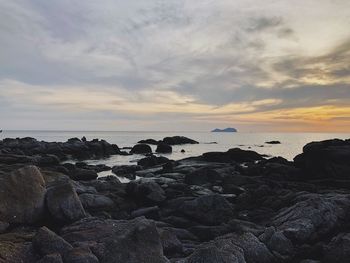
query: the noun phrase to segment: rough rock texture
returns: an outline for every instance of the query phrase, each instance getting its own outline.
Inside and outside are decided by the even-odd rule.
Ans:
[[[0,220],[11,223],[32,223],[36,222],[42,218],[44,210],[45,191],[45,181],[39,169],[34,166],[27,166],[20,169],[16,170],[9,174],[0,174]]]
[[[172,151],[172,147],[169,145],[165,143],[160,143],[157,145],[156,152],[159,153],[171,153]]]
[[[174,136],[172,137],[166,137],[161,141],[164,143],[170,145],[174,145],[191,144],[198,144],[198,142],[192,139],[182,136]]]
[[[101,263],[115,263],[119,262],[132,263],[137,263],[141,262],[150,263],[158,263],[167,262],[166,258],[164,257],[160,238],[155,225],[154,222],[141,218],[128,221],[104,220],[93,218],[84,219],[62,229],[61,233],[64,239],[70,242],[74,242],[87,243],[92,242],[97,243],[93,246],[101,246],[102,250],[98,257]]]
[[[233,218],[234,214],[233,206],[223,197],[219,195],[205,195],[207,196],[202,196],[195,199],[183,202],[183,204],[180,208],[180,211],[187,216],[195,220],[204,224],[213,225],[222,223],[226,222],[232,218]]]
[[[73,187],[71,183],[67,182],[60,182],[55,185],[51,187],[47,190],[46,201],[48,209],[51,215],[55,220],[60,221],[65,223],[68,222],[73,222],[78,220],[86,216],[85,212],[80,200]]]
[[[338,179],[348,179],[350,172],[350,140],[343,141],[338,139],[319,142],[313,142],[308,144],[303,147],[303,153],[295,157],[295,162],[298,167],[302,168],[305,177],[311,179],[315,178]]]
[[[33,245],[36,250],[43,256],[51,254],[59,254],[62,256],[66,255],[73,247],[67,242],[62,238],[50,230],[46,227],[42,227],[38,232],[33,239]]]
[[[72,138],[65,143],[53,143],[39,142],[30,138],[0,140],[0,262],[48,263],[147,262],[209,263],[214,262],[265,263],[313,263],[348,262],[349,256],[350,204],[349,155],[350,145],[348,140],[333,140],[309,144],[304,147],[304,152],[292,162],[280,157],[267,158],[252,151],[245,151],[237,148],[224,152],[212,152],[196,157],[173,161],[163,157],[149,156],[138,161],[140,165],[116,166],[112,168],[118,176],[124,176],[132,181],[123,184],[116,176],[96,177],[97,172],[112,170],[105,164],[93,165],[88,162],[60,162],[68,158],[86,159],[106,156],[110,154],[120,154],[117,147],[102,141]],[[30,166],[36,163],[40,169]]]
[[[136,145],[131,149],[131,153],[134,154],[145,154],[152,153],[152,150],[150,146],[146,144],[138,144]]]

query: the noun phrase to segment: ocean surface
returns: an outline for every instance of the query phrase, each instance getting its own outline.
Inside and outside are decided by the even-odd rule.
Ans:
[[[350,138],[350,133],[245,133],[241,132],[233,133],[190,132],[150,132],[120,131],[116,132],[108,131],[89,131],[85,132],[79,131],[3,131],[0,135],[0,140],[5,138],[32,137],[39,140],[50,141],[65,141],[70,138],[75,137],[80,138],[84,136],[89,140],[96,138],[103,139],[111,143],[117,144],[120,147],[131,147],[136,144],[139,140],[152,138],[158,140],[162,139],[165,137],[178,135],[185,136],[198,141],[198,145],[187,145],[173,146],[173,154],[162,154],[171,159],[176,160],[188,157],[201,155],[202,153],[212,151],[227,151],[228,149],[237,147],[248,150],[253,150],[261,154],[265,154],[271,156],[281,156],[291,161],[297,154],[302,153],[302,147],[309,142],[336,138],[345,139]],[[131,156],[113,156],[107,159],[93,160],[88,162],[93,164],[102,163],[112,166],[115,165],[129,164],[136,161],[143,156],[133,155]],[[278,140],[282,144],[270,145],[265,143],[265,141]],[[180,153],[183,148],[186,153]],[[154,151],[156,146],[151,146]]]

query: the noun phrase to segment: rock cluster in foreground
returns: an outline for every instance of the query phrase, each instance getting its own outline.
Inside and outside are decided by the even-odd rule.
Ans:
[[[97,172],[110,169],[103,165],[92,166],[80,161],[75,164],[61,163],[66,158],[86,159],[121,153],[118,147],[99,140],[92,142],[74,139],[66,143],[48,143],[25,139],[6,139],[0,142],[0,262],[113,263],[153,263],[162,262],[191,263],[271,263],[275,262],[326,263],[349,263],[350,253],[350,179],[350,140],[332,140],[307,144],[302,152],[292,163],[280,157],[267,159],[253,151],[245,151],[237,148],[224,152],[213,152],[175,162],[163,157],[149,156],[139,161],[138,165],[113,167],[113,172],[119,176],[137,179],[123,185],[115,175],[97,179]]]

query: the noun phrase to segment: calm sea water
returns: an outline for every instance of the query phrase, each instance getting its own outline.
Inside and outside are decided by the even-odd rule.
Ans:
[[[163,155],[169,158],[176,160],[192,156],[198,156],[205,152],[214,151],[226,151],[231,148],[238,147],[242,149],[253,150],[261,154],[266,154],[270,156],[281,156],[287,159],[291,160],[298,154],[302,152],[302,147],[309,142],[336,138],[345,139],[350,138],[350,133],[240,133],[221,133],[199,132],[122,132],[90,131],[86,132],[78,131],[3,131],[0,135],[0,140],[4,138],[31,137],[41,140],[48,141],[65,141],[70,138],[75,137],[81,138],[83,136],[90,140],[95,138],[104,139],[109,142],[116,144],[120,147],[131,147],[136,144],[139,140],[151,138],[158,140],[167,136],[182,135],[196,140],[201,143],[197,145],[189,145],[173,146],[173,154]],[[104,163],[108,165],[116,165],[127,164],[135,161],[142,156],[132,155],[134,156],[114,156],[110,158],[102,160],[93,160],[89,163]],[[265,144],[265,141],[278,140],[282,144],[274,145]],[[181,153],[182,148],[187,152]],[[155,150],[154,146],[151,147]]]

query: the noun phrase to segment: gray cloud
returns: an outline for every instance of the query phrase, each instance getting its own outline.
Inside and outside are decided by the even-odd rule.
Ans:
[[[202,1],[168,0],[123,1],[105,0],[99,2],[91,1],[66,0],[38,1],[20,0],[0,1],[0,84],[9,80],[21,83],[34,94],[39,91],[52,93],[61,87],[78,87],[87,93],[101,92],[113,94],[116,90],[130,101],[142,103],[145,99],[143,92],[159,93],[168,91],[183,100],[187,99],[194,103],[215,107],[272,99],[282,101],[272,105],[256,105],[250,112],[258,112],[299,107],[312,107],[327,103],[341,107],[349,105],[350,44],[347,26],[350,5],[348,1],[310,0],[319,7],[312,14],[302,0],[291,3],[267,1],[262,5],[255,0],[219,1],[206,0]],[[83,114],[67,110],[74,105],[60,101],[50,107],[28,101],[19,106],[16,102],[19,95],[9,94],[0,96],[0,114],[24,119],[55,118],[62,120],[75,116],[78,120]],[[96,119],[141,121],[143,117],[131,112],[116,113],[108,110],[96,110],[89,113],[89,123]],[[159,111],[148,116],[150,122],[167,118],[172,114]],[[184,112],[176,113],[180,121],[187,121],[198,114]],[[182,102],[174,100],[174,105],[186,106],[187,101]],[[320,39],[317,31],[330,37]],[[154,105],[160,104],[155,97]],[[293,5],[301,7],[294,10]],[[338,17],[331,15],[336,12]]]

